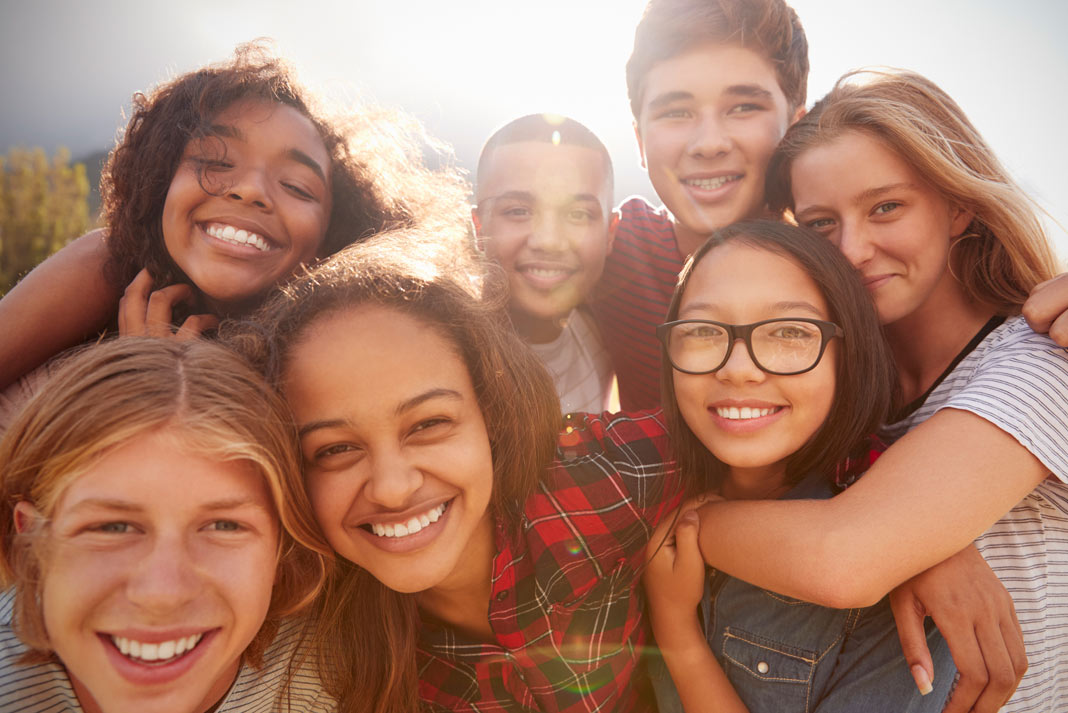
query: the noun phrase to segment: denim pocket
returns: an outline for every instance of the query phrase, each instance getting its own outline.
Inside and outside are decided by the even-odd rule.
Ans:
[[[816,652],[783,644],[737,628],[727,627],[723,635],[723,653],[728,677],[752,713],[779,711],[808,712],[812,703],[812,688],[818,657]]]

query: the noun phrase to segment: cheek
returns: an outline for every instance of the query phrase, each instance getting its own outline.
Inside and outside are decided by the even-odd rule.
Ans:
[[[683,419],[696,434],[694,426],[697,418],[704,410],[705,389],[703,387],[703,380],[701,376],[685,374],[674,372],[673,381],[676,402]]]

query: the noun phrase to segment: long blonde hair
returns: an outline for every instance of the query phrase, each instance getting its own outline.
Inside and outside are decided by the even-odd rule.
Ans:
[[[972,212],[975,218],[952,246],[952,269],[970,298],[987,304],[1000,314],[1016,314],[1034,286],[1058,273],[1056,260],[1032,202],[1016,184],[957,104],[940,88],[924,76],[908,71],[887,69],[850,72],[839,79],[832,91],[817,103],[809,113],[789,129],[772,158],[767,175],[767,197],[773,211],[793,211],[791,175],[792,162],[808,149],[831,142],[846,132],[860,132],[876,139],[893,151],[952,205]]]
[[[181,343],[153,338],[124,338],[87,348],[67,360],[23,410],[0,441],[0,579],[4,586],[15,586],[15,624],[18,635],[36,653],[47,656],[51,650],[38,602],[43,557],[48,555],[40,527],[26,534],[15,531],[13,510],[19,501],[29,501],[48,523],[64,490],[109,451],[137,437],[167,428],[196,453],[224,461],[247,461],[264,478],[283,526],[279,544],[278,571],[266,620],[245,654],[257,666],[281,619],[306,607],[321,590],[329,573],[330,549],[319,533],[307,498],[282,497],[286,474],[299,472],[296,437],[283,403],[239,357],[219,345],[198,341]]]

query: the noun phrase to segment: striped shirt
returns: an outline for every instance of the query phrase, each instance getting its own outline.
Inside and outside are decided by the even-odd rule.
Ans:
[[[286,697],[281,696],[305,626],[303,619],[291,619],[283,622],[275,639],[264,654],[262,669],[253,669],[243,663],[233,685],[216,709],[216,713],[328,713],[336,710],[336,704],[323,691],[317,674],[313,667],[306,664],[295,670]],[[24,665],[17,661],[28,649],[14,634],[11,624],[15,590],[10,589],[0,595],[0,713],[83,713],[63,665],[53,662]]]
[[[622,218],[591,304],[617,375],[621,408],[626,411],[656,408],[660,403],[660,347],[655,335],[655,327],[664,321],[684,260],[679,251],[671,219],[666,208],[655,209],[641,197],[632,197],[619,206]]]
[[[640,694],[649,694],[647,680],[637,663],[648,635],[639,583],[645,548],[653,528],[681,499],[678,471],[670,461],[666,431],[660,413],[568,418],[573,428],[560,436],[560,452],[567,460],[555,462],[535,493],[524,505],[521,535],[505,532],[498,522],[488,615],[495,641],[481,641],[436,621],[424,621],[419,644],[420,694],[429,711],[540,711],[544,713],[625,713],[649,709]]]
[[[970,411],[1007,432],[1051,470],[1051,475],[975,542],[1012,596],[1023,632],[1030,667],[1011,700],[1001,711],[1011,713],[1059,713],[1068,710],[1068,353],[1045,336],[1033,333],[1022,317],[1013,317],[989,333],[930,394],[923,405],[908,417],[888,428],[887,438],[897,438],[944,407]]]
[[[546,344],[529,344],[551,373],[559,397],[563,413],[581,412],[598,413],[611,410],[609,404],[614,376],[611,361],[600,336],[588,313],[582,308],[573,310],[558,338]]]

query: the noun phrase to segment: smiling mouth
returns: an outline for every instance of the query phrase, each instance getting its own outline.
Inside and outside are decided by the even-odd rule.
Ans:
[[[360,526],[379,537],[394,538],[405,537],[416,533],[440,519],[446,510],[451,501],[447,501],[436,506],[423,513],[414,516],[403,522],[391,523],[368,523]]]
[[[204,227],[205,232],[210,236],[222,241],[241,246],[251,246],[262,252],[270,251],[270,244],[260,234],[233,227],[235,226],[218,223],[211,223]]]
[[[146,665],[161,665],[170,663],[190,653],[203,640],[204,632],[168,641],[152,643],[142,642],[124,637],[109,634],[110,641],[121,654],[132,661]]]
[[[741,180],[742,175],[736,174],[737,175],[720,176],[709,178],[703,178],[683,179],[682,184],[703,190],[715,190],[727,184]]]
[[[729,420],[750,420],[765,417],[782,410],[783,406],[778,406],[767,408],[735,407],[716,407],[714,410],[719,417]]]

